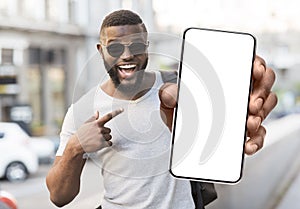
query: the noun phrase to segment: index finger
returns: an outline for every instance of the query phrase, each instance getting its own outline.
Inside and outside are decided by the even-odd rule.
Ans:
[[[115,110],[109,113],[98,119],[97,118],[97,122],[99,126],[103,126],[109,121],[113,118],[115,117],[124,111],[124,109],[122,108]]]
[[[256,98],[260,97],[261,98],[264,100],[267,98],[271,90],[276,78],[274,71],[270,68],[266,68],[266,70],[260,80],[255,80],[253,84],[252,95]]]

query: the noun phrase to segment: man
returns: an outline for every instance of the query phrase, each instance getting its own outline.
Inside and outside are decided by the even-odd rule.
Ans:
[[[196,208],[191,192],[191,186],[189,181],[175,179],[169,173],[167,168],[172,112],[176,102],[177,86],[166,81],[174,79],[174,74],[166,74],[162,76],[159,72],[145,71],[148,59],[147,49],[148,44],[146,27],[138,15],[128,10],[119,10],[110,14],[104,19],[100,31],[100,43],[97,47],[103,59],[105,67],[109,75],[109,79],[86,94],[77,102],[70,107],[66,115],[62,129],[60,146],[54,163],[47,176],[47,185],[50,192],[51,201],[58,206],[66,205],[74,199],[80,190],[80,178],[83,167],[86,161],[85,153],[94,153],[93,158],[100,162],[104,186],[104,196],[102,202],[102,209],[113,208]],[[262,146],[266,130],[260,124],[276,104],[278,98],[270,91],[275,79],[274,71],[266,67],[264,60],[256,56],[254,67],[253,79],[254,83],[249,105],[250,113],[247,123],[249,140],[245,144],[245,153],[254,155]]]

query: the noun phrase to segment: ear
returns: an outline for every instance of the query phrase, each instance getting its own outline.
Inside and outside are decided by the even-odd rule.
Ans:
[[[97,49],[103,58],[103,50],[101,44],[97,43],[99,44],[96,45]]]

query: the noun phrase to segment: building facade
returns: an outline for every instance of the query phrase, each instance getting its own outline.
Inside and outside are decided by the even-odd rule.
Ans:
[[[106,14],[116,9],[123,8],[128,8],[144,14],[148,27],[153,27],[153,13],[151,8],[152,2],[147,0],[140,1],[136,0],[116,0],[112,1],[100,0],[91,0],[87,1],[75,0],[1,0],[0,5],[0,121],[18,121],[26,124],[34,135],[51,135],[58,134],[66,109],[74,101],[74,93],[83,92],[90,87],[90,79],[94,79],[98,74],[96,65],[91,64],[97,55],[96,45],[101,21]]]
[[[298,1],[290,0],[289,14],[280,8],[284,1],[280,1],[276,4],[270,4],[271,0],[259,1],[249,5],[248,1],[222,1],[210,2],[189,0],[185,1],[133,0],[35,0],[0,0],[0,121],[21,121],[31,128],[35,135],[49,135],[58,134],[64,115],[69,105],[98,81],[105,71],[99,67],[100,59],[95,46],[98,41],[100,24],[105,15],[114,10],[122,8],[130,9],[141,14],[149,32],[162,32],[172,34],[179,34],[177,39],[173,37],[174,43],[169,39],[168,35],[153,35],[157,39],[151,41],[150,48],[153,52],[162,51],[180,53],[180,38],[183,31],[186,27],[195,26],[231,30],[240,30],[252,33],[257,37],[258,43],[257,53],[264,57],[277,72],[277,83],[274,88],[286,88],[295,90],[295,84],[298,90],[294,93],[296,105],[300,107],[300,95],[298,74],[300,53],[299,36],[300,26],[298,20],[299,14],[297,9]],[[167,64],[178,63],[178,61],[162,55],[158,59],[164,58]],[[155,68],[160,65],[151,66],[153,58],[159,57],[154,55],[150,61],[149,66]],[[292,87],[292,82],[285,82],[289,80],[295,80]]]

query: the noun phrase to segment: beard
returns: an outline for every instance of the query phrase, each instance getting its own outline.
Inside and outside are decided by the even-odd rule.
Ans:
[[[135,72],[136,76],[135,77],[135,82],[131,84],[123,84],[120,80],[118,75],[119,71],[118,67],[114,66],[111,67],[105,60],[103,60],[105,68],[109,75],[116,89],[121,92],[128,94],[134,94],[138,93],[137,90],[139,90],[143,80],[144,74],[144,72],[147,66],[148,62],[148,58],[147,57],[141,68]]]
[[[118,71],[117,67],[110,67],[110,65],[104,60],[103,60],[105,68],[114,84],[116,88],[121,84],[119,83],[121,83],[119,78],[118,75]]]

